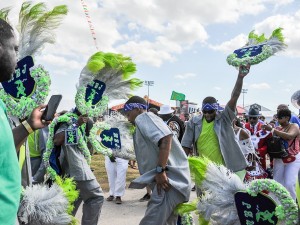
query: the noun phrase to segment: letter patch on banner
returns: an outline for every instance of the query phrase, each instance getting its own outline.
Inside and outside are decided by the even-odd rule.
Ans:
[[[115,149],[121,149],[121,142],[120,133],[118,128],[112,128],[109,130],[104,130],[100,135],[102,145],[108,148]]]
[[[65,145],[77,145],[78,143],[78,133],[77,129],[66,129],[65,132]]]

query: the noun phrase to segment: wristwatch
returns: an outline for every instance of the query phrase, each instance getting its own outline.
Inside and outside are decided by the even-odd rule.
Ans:
[[[166,167],[156,166],[156,171],[157,173],[161,173],[168,170],[167,165]]]

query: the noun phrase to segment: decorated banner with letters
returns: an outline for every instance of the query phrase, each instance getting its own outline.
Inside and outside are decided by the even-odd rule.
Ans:
[[[118,128],[112,128],[108,130],[103,130],[100,135],[102,145],[108,148],[115,149],[121,149],[121,141],[120,132]]]
[[[33,58],[31,56],[27,56],[21,60],[17,63],[17,67],[15,71],[11,80],[4,82],[2,82],[2,85],[6,93],[7,93],[12,96],[15,100],[19,100],[22,97],[30,97],[35,91],[36,87],[36,83],[32,76],[30,75],[30,71],[29,69],[34,66]]]
[[[101,81],[97,80],[93,80],[90,84],[87,85],[85,96],[85,101],[91,105],[91,106],[95,106],[96,105],[101,101],[102,97],[103,94],[106,88],[106,84]]]
[[[266,195],[262,193],[258,193],[258,195],[254,197],[245,192],[237,192],[235,195],[235,202],[238,214],[241,224],[250,225],[272,225],[270,224],[276,225],[278,221],[278,219],[275,214],[276,203],[271,198]]]

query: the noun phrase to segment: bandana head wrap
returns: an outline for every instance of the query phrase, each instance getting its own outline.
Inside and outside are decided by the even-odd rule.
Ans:
[[[207,110],[205,111],[214,110],[218,110],[218,103],[206,103],[202,105],[202,110]]]
[[[125,103],[124,108],[124,112],[130,111],[136,108],[141,109],[142,109],[146,110],[147,108],[148,107],[144,104],[140,103]]]

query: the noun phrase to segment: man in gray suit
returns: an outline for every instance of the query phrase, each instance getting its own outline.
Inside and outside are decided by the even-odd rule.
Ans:
[[[139,171],[141,176],[130,183],[130,188],[143,188],[148,185],[152,190],[152,194],[145,214],[139,225],[175,225],[178,217],[174,212],[175,207],[180,203],[185,202],[189,200],[191,187],[190,173],[187,158],[177,138],[173,134],[170,128],[158,117],[152,113],[146,112],[147,104],[145,100],[138,96],[133,96],[124,104],[124,111],[125,115],[131,123],[135,125],[135,131],[133,136],[134,146]]]
[[[61,146],[63,156],[61,165],[64,175],[72,177],[76,183],[77,188],[80,192],[79,199],[75,203],[75,208],[73,212],[74,217],[82,201],[84,202],[83,207],[83,213],[81,223],[81,225],[97,225],[101,211],[104,199],[102,190],[84,156],[79,148],[78,144],[72,145],[65,145],[65,130],[69,128],[66,123],[61,123],[58,128],[55,134],[54,138],[54,142],[55,146]],[[80,127],[84,123],[88,122],[89,118],[82,115],[75,109],[74,113],[78,114],[77,126]],[[85,136],[87,131],[83,131]]]
[[[236,108],[236,104],[241,92],[244,77],[249,73],[250,65],[245,66],[240,66],[238,76],[230,99],[227,103],[223,112],[218,112],[218,107],[217,100],[213,97],[206,97],[202,103],[202,115],[193,117],[187,122],[185,132],[181,143],[187,155],[190,153],[192,148],[194,147],[200,156],[204,156],[214,162],[225,166],[234,172],[242,171],[238,175],[243,179],[244,175],[243,171],[247,166],[244,156],[235,137],[232,126],[232,122],[235,117]]]

